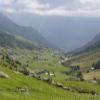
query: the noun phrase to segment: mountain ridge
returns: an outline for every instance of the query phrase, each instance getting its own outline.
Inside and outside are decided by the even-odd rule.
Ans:
[[[90,41],[83,46],[73,51],[76,55],[77,54],[83,53],[90,50],[97,48],[100,48],[100,33],[98,34]]]
[[[18,25],[11,20],[6,16],[5,15],[0,13],[0,30],[2,31],[6,31],[14,35],[19,35],[25,38],[26,39],[30,40],[34,43],[36,43],[40,45],[47,46],[45,47],[51,46],[52,48],[52,44],[47,41],[39,32],[31,27],[22,26]]]
[[[0,47],[7,48],[21,48],[22,49],[23,48],[31,50],[32,49],[39,49],[39,47],[30,42],[26,40],[19,39],[19,38],[6,32],[2,31],[0,31]]]

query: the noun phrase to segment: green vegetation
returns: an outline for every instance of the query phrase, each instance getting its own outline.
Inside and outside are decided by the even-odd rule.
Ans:
[[[93,45],[89,46],[88,48],[83,50],[82,52],[78,52],[75,56],[75,53],[74,56],[70,57],[71,53],[69,53],[66,59],[66,55],[62,52],[61,51],[46,47],[47,46],[52,47],[56,47],[51,44],[43,37],[41,36],[39,32],[30,27],[24,27],[17,25],[7,18],[3,16],[0,16],[1,20],[0,29],[0,41],[0,100],[100,100],[100,41],[93,42]]]
[[[0,66],[0,71],[2,71],[9,75],[10,78],[8,79],[1,79],[0,77],[0,99],[5,100],[17,100],[21,99],[22,100],[46,100],[44,99],[49,100],[67,100],[65,99],[72,100],[85,100],[83,99],[90,100],[99,100],[100,98],[99,96],[95,96],[84,94],[80,94],[76,92],[73,93],[73,92],[66,91],[62,89],[56,87],[52,85],[50,85],[47,83],[41,81],[34,78],[29,77],[22,74],[9,69],[10,68],[8,68],[4,66]]]
[[[94,40],[97,42],[92,41],[94,42],[91,42],[91,46],[90,44],[88,48],[86,48],[80,52],[78,52],[71,57],[72,58],[65,62],[66,67],[67,66],[78,66],[76,65],[80,66],[83,76],[84,79],[86,80],[93,81],[91,80],[98,81],[100,79],[99,75],[100,77],[100,69],[99,71],[100,65],[100,41],[98,41]]]
[[[91,71],[87,73],[84,73],[84,79],[87,80],[93,80],[94,78],[99,79],[100,79],[100,70],[93,70],[95,71]]]
[[[0,97],[4,100],[20,100],[18,99],[25,100],[45,100],[43,99],[50,100],[66,100],[66,98],[69,100],[85,100],[83,99],[90,100],[99,100],[100,98],[100,96],[98,95],[100,92],[100,86],[96,84],[90,83],[83,81],[75,81],[69,80],[70,75],[67,75],[63,72],[68,71],[69,71],[69,68],[67,68],[60,64],[59,61],[62,54],[58,54],[57,52],[50,49],[43,50],[39,51],[33,50],[32,51],[25,49],[22,50],[19,48],[15,49],[6,49],[6,52],[3,53],[4,58],[3,61],[1,59],[0,71],[6,73],[9,77],[8,79],[0,78]],[[50,84],[47,83],[47,82],[36,79],[37,78],[30,77],[26,74],[24,75],[22,71],[20,73],[19,69],[23,69],[26,68],[34,72],[38,72],[42,70],[47,70],[50,72],[54,72],[56,77],[54,77],[54,81],[55,80],[61,84],[63,84],[64,87],[68,87],[70,89],[69,92],[67,88],[67,90],[63,89],[60,87]],[[12,62],[11,64],[13,58],[15,59],[14,61],[14,65]],[[15,65],[17,66],[17,71],[16,69]],[[94,96],[94,94],[97,94],[97,96]],[[29,64],[28,65],[28,66],[25,65]],[[9,53],[6,53],[7,52]]]
[[[38,47],[37,46],[32,44],[31,42],[26,40],[22,38],[20,39],[19,37],[9,34],[6,32],[4,32],[0,31],[0,46],[3,47],[17,48],[17,47],[22,49],[26,48],[27,49],[35,49],[33,48],[37,49]]]
[[[84,67],[87,68],[92,67],[93,63],[95,63],[100,60],[100,49],[96,49],[96,50],[91,51],[93,50],[89,51],[91,52],[86,52],[82,54],[80,54],[76,56],[75,56],[70,60],[70,64],[73,65],[78,65],[84,68]]]

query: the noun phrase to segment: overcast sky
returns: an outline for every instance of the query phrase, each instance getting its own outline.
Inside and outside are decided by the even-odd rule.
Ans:
[[[30,13],[35,14],[42,15],[55,16],[53,15],[62,16],[93,16],[100,17],[100,0],[0,0],[0,10],[1,12],[14,13]]]

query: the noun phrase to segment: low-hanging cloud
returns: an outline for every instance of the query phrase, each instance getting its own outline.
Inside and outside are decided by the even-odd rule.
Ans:
[[[54,16],[52,15],[67,16],[100,16],[100,0],[0,0],[0,12],[15,13],[29,13],[41,15],[47,15]]]

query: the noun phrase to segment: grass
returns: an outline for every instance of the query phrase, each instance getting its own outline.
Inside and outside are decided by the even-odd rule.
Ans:
[[[25,76],[20,73],[17,73],[13,71],[8,69],[7,67],[1,66],[0,67],[0,71],[2,71],[8,74],[11,77],[8,79],[0,79],[0,98],[3,100],[67,100],[65,99],[70,100],[100,100],[100,96],[94,96],[89,94],[85,94],[79,93],[76,91],[73,92],[64,90],[60,88],[54,86],[39,80]],[[63,84],[63,85],[67,87],[83,89],[85,91],[95,91],[96,93],[100,93],[100,86],[96,84],[91,83],[83,81],[84,82],[78,81],[66,81],[66,79],[70,78],[64,72],[70,69],[67,67],[62,66],[59,62],[59,58],[60,56],[59,54],[55,54],[52,50],[38,51],[33,50],[31,51],[24,49],[23,50],[16,48],[16,49],[11,51],[11,50],[12,49],[8,50],[9,54],[13,56],[13,57],[21,62],[21,63],[26,64],[28,60],[29,68],[34,71],[38,69],[46,69],[50,71],[54,71],[56,76],[55,79],[59,82]],[[28,90],[28,92],[22,92],[18,91],[18,87],[23,88],[27,88]],[[40,57],[42,60],[34,60],[33,58],[38,55],[39,59]],[[45,61],[43,59],[47,59],[49,60]]]
[[[90,73],[86,73],[82,74],[84,75],[84,79],[87,80],[93,80],[93,78],[100,79],[100,70],[97,70],[93,71],[88,72]]]
[[[71,60],[71,65],[79,65],[83,68],[88,68],[92,67],[92,64],[95,63],[100,60],[100,49],[96,49],[92,51],[91,49],[91,51],[80,54],[74,57],[75,58]]]
[[[67,77],[64,72],[68,70],[70,68],[65,67],[59,63],[59,59],[60,55],[56,54],[53,54],[55,53],[51,50],[47,50],[49,49],[42,51],[34,51],[36,50],[31,51],[24,49],[25,50],[18,49],[13,51],[8,51],[14,54],[12,55],[22,63],[25,64],[27,64],[27,60],[28,62],[29,68],[34,71],[44,69],[46,69],[52,72],[52,71],[55,72],[56,78],[56,79],[60,81],[61,80],[65,80]],[[43,60],[35,60],[32,58],[36,57],[36,56],[40,57],[38,58]],[[47,59],[47,61],[44,61],[44,59]],[[56,56],[53,56],[54,55]]]
[[[99,61],[100,61],[100,48],[96,49],[95,49],[88,52],[85,52],[81,54],[79,54],[75,56],[70,60],[70,64],[71,66],[75,65],[79,65],[80,66],[83,73],[83,76],[85,80],[93,80],[93,78],[100,79],[100,70],[92,71],[91,68],[93,64]],[[86,72],[89,71],[88,73]]]
[[[84,99],[89,100],[99,100],[100,98],[100,96],[95,96],[84,94],[80,94],[76,92],[73,93],[73,92],[66,91],[62,89],[56,87],[48,84],[39,80],[25,76],[19,73],[16,73],[11,70],[8,70],[10,69],[3,67],[5,66],[1,67],[0,65],[0,71],[2,71],[9,75],[11,77],[8,79],[1,79],[0,77],[0,99],[3,100],[67,100],[65,99],[70,100],[86,100]],[[19,87],[24,88],[24,87],[28,88],[28,92],[21,92],[16,89]]]

